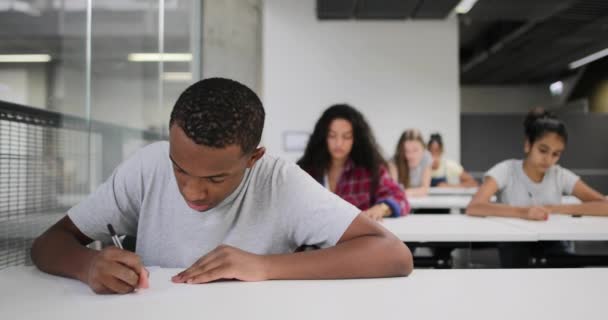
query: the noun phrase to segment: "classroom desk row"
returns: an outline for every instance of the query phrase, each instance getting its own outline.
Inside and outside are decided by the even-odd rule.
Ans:
[[[412,248],[421,247],[433,248],[435,254],[431,256],[424,256],[414,255],[415,266],[442,268],[450,268],[453,262],[451,253],[453,249],[497,248],[501,243],[539,243],[547,241],[608,241],[608,217],[575,217],[568,215],[551,215],[548,221],[530,221],[521,219],[494,217],[474,217],[463,215],[417,214],[399,218],[386,219],[382,222],[384,226]],[[529,267],[570,267],[593,266],[608,266],[608,255],[604,254],[599,255],[581,254],[577,252],[566,254],[553,254],[540,251],[533,251],[528,258]]]
[[[431,187],[429,190],[429,195],[433,196],[436,195],[466,195],[471,196],[475,194],[476,193],[478,189],[477,187],[463,188],[440,187],[439,187]]]
[[[384,219],[382,223],[385,227],[399,237],[403,242],[521,242],[544,241],[608,241],[608,217],[593,217],[589,216],[575,217],[568,215],[553,214],[547,221],[532,221],[513,218],[491,217],[475,217],[464,215],[415,214],[404,217],[389,219]]]
[[[606,319],[605,292],[608,287],[608,269],[541,269],[415,270],[409,277],[348,280],[325,280],[246,282],[231,281],[200,285],[172,284],[169,278],[180,270],[151,268],[151,288],[127,295],[96,295],[85,285],[77,281],[45,274],[32,267],[15,267],[0,271],[0,319],[88,319],[92,320],[127,319],[165,320],[170,319],[363,319],[496,319],[534,319],[538,320],[577,319],[595,320]]]
[[[412,209],[450,209],[452,213],[458,213],[462,210],[466,209],[472,198],[473,194],[461,193],[448,193],[453,190],[448,190],[440,191],[444,188],[431,188],[431,191],[428,196],[422,197],[411,197],[407,199]],[[570,196],[566,196],[562,197],[562,204],[575,204],[581,202],[576,197]]]

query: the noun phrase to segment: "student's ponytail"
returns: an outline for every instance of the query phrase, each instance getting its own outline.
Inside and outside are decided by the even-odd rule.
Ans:
[[[430,148],[432,144],[433,143],[437,143],[441,150],[443,150],[444,146],[443,141],[441,134],[437,133],[434,133],[430,135],[430,138],[427,144],[427,148]]]
[[[555,116],[554,114],[539,107],[540,108],[535,108],[529,111],[524,121],[524,131],[527,140],[531,145],[546,134],[549,133],[554,133],[563,139],[564,143],[567,143],[568,137],[567,131],[564,123]]]

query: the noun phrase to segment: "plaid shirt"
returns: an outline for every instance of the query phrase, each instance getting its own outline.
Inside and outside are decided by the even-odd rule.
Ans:
[[[410,210],[410,206],[408,202],[404,191],[389,175],[387,169],[383,166],[380,167],[380,173],[378,187],[372,200],[370,193],[372,175],[367,169],[360,167],[355,167],[353,162],[350,159],[346,164],[339,180],[337,184],[335,193],[345,200],[362,210],[365,210],[376,204],[383,203],[387,204],[391,209],[392,217],[404,216],[408,214]],[[321,183],[326,186],[325,179],[321,178]]]

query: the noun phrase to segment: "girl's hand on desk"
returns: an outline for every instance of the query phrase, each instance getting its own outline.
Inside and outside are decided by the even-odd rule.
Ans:
[[[383,203],[372,206],[371,208],[370,208],[362,212],[364,215],[376,221],[380,221],[386,216],[390,215],[391,211],[390,207],[389,206]]]
[[[190,267],[173,277],[172,281],[178,283],[192,283],[194,284],[210,282],[222,279],[236,279],[246,281],[260,281],[268,279],[267,272],[268,269],[266,260],[263,256],[252,254],[234,247],[224,245],[220,245],[197,261]]]
[[[101,294],[110,294],[117,293],[124,294],[132,292],[140,288],[149,288],[148,277],[149,273],[144,267],[139,256],[131,252],[114,247],[108,247],[97,253],[90,263],[88,274],[87,283],[94,292]]]
[[[550,212],[547,208],[538,206],[534,206],[529,208],[524,216],[525,219],[543,221],[548,219]]]

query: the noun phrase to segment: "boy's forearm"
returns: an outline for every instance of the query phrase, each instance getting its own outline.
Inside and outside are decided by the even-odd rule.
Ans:
[[[88,248],[79,243],[78,240],[69,234],[56,230],[50,229],[34,241],[31,252],[32,262],[41,270],[48,273],[76,279],[86,283],[88,275],[88,267],[92,258],[96,255],[97,251]]]
[[[283,255],[266,256],[269,279],[331,279],[405,276],[412,272],[413,267],[412,254],[404,244],[394,237],[376,236],[365,236],[344,242],[330,248]]]

